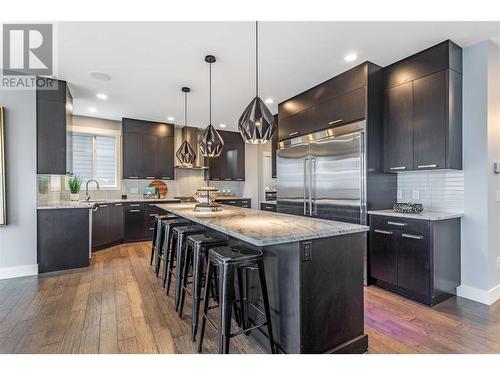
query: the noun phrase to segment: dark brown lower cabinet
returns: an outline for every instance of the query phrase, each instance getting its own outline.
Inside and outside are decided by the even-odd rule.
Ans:
[[[370,282],[374,284],[426,304],[432,306],[456,294],[456,289],[460,284],[461,279],[460,270],[460,218],[434,221],[375,215],[370,215],[370,231],[368,247],[368,258]]]
[[[89,209],[76,209],[72,208],[70,209],[40,209],[37,213],[37,255],[38,269],[40,273],[85,267],[89,266]]]
[[[275,204],[265,203],[261,203],[260,205],[260,209],[266,211],[272,212],[276,212],[277,210],[277,205]]]
[[[251,199],[245,199],[237,198],[235,199],[216,199],[215,202],[222,204],[239,207],[246,208],[251,208]]]
[[[124,241],[127,242],[140,241],[144,239],[145,235],[145,210],[143,205],[139,203],[133,204],[127,204],[125,208],[124,215]]]

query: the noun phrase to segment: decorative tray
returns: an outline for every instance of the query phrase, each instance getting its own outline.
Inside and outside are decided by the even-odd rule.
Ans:
[[[404,203],[397,203],[393,205],[393,208],[395,212],[402,213],[409,213],[413,214],[420,213],[423,211],[423,205],[417,203],[408,202]]]

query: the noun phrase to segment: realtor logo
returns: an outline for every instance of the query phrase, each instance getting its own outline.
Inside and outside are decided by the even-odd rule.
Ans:
[[[15,75],[21,74],[32,75],[53,75],[53,32],[51,24],[3,24],[3,64],[4,74]]]

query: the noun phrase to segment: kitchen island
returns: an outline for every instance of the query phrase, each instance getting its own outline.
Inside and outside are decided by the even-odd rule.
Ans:
[[[368,227],[359,225],[222,205],[221,210],[214,212],[194,211],[194,203],[158,204],[161,209],[185,218],[230,237],[230,244],[242,244],[263,250],[275,342],[283,353],[365,353],[368,347],[368,339],[364,332],[363,257],[366,246],[366,234]],[[248,296],[252,303],[262,307],[257,275],[248,272]],[[257,330],[252,332],[267,350],[268,343],[264,331]],[[254,320],[257,316],[252,312],[249,319]]]

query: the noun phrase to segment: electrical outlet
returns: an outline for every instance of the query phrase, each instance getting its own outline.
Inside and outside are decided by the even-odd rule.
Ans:
[[[500,269],[500,257],[497,257],[497,269]]]
[[[496,190],[496,201],[499,202],[500,202],[500,190]]]
[[[139,192],[139,188],[135,187],[134,187],[130,188],[131,195],[132,194],[138,194]]]
[[[413,190],[412,193],[412,199],[415,200],[419,200],[419,190]]]

